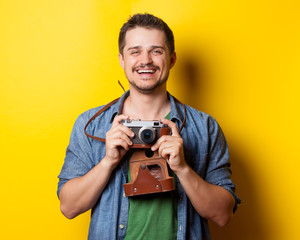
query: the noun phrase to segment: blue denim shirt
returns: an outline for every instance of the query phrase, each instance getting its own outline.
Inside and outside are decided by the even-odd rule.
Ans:
[[[235,187],[231,179],[231,172],[230,168],[228,147],[222,131],[214,118],[189,106],[186,106],[186,122],[181,132],[181,136],[184,142],[184,152],[186,162],[206,181],[213,184],[221,186],[229,191],[236,198],[236,203],[235,210],[240,200],[235,194]],[[88,239],[93,240],[103,239],[101,240],[122,239],[125,237],[127,224],[129,203],[128,199],[124,193],[123,185],[126,181],[128,172],[128,163],[122,160],[112,173],[109,181],[98,201],[92,210]],[[102,106],[88,111],[78,117],[73,128],[66,154],[65,161],[59,176],[58,190],[58,194],[63,186],[68,180],[85,175],[88,172],[105,157],[105,143],[87,137],[84,133],[84,127],[87,122]],[[177,178],[178,200],[178,226],[177,239],[210,239],[209,233],[208,222],[197,213],[191,204],[180,183]],[[88,125],[87,132],[92,135],[104,138],[106,133],[111,127],[113,119],[116,115],[121,113],[125,98],[129,95],[129,91],[122,95],[118,102],[113,105]],[[177,124],[178,130],[182,124],[184,117],[183,107],[168,93],[171,106],[170,119]]]

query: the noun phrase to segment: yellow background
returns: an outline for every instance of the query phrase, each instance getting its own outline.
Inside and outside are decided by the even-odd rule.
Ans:
[[[243,202],[230,225],[224,229],[211,225],[213,239],[232,240],[300,240],[299,216],[300,212],[299,174],[300,170],[299,140],[300,134],[299,119],[300,35],[299,2],[295,0],[278,1],[256,0],[249,1],[231,0],[150,1],[140,0],[124,1],[98,0],[79,0],[75,1],[59,0],[0,0],[0,118],[1,158],[0,239],[45,239],[66,240],[87,239],[90,212],[69,221],[60,212],[56,191],[59,174],[73,124],[78,115],[86,110],[106,103],[123,93],[116,80],[120,80],[127,89],[128,85],[118,61],[117,37],[120,28],[131,13],[148,12],[163,18],[174,31],[178,60],[170,76],[168,90],[182,101],[214,116],[223,128],[230,147],[233,167],[233,178],[238,188],[237,192]]]

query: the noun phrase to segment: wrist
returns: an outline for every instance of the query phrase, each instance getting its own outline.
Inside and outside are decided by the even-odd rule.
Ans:
[[[113,160],[109,159],[106,155],[100,162],[100,163],[104,169],[105,170],[110,171],[108,172],[112,172],[117,165],[119,163],[115,163]]]
[[[185,164],[175,169],[172,169],[177,176],[180,177],[188,174],[191,169],[188,164]]]

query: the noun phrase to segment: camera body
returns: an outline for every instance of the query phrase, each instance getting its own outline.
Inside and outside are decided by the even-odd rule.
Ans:
[[[135,136],[131,139],[133,143],[132,148],[151,148],[151,146],[155,143],[157,139],[164,135],[171,135],[171,129],[160,121],[156,120],[150,121],[143,121],[139,120],[125,119],[127,120],[122,120],[120,123],[129,128],[135,133]]]

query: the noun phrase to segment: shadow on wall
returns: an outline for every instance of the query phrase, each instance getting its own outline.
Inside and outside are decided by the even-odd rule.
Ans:
[[[253,182],[254,174],[250,172],[242,162],[247,162],[252,160],[247,157],[246,151],[243,152],[243,147],[236,141],[234,142],[229,142],[231,155],[232,170],[233,174],[232,178],[236,185],[237,189],[237,195],[241,198],[242,202],[234,216],[231,223],[225,228],[221,228],[212,223],[210,225],[212,239],[217,240],[241,240],[239,239],[248,240],[262,240],[271,239],[268,235],[269,230],[266,223],[263,222],[263,212],[259,210],[262,209],[259,203],[260,199],[257,198],[256,190]]]
[[[268,229],[266,225],[260,218],[263,213],[258,211],[261,209],[259,202],[261,200],[256,198],[257,195],[253,183],[254,174],[247,169],[243,162],[250,162],[251,160],[247,155],[245,147],[241,145],[241,141],[228,142],[230,148],[232,169],[233,173],[233,180],[236,184],[238,196],[241,198],[242,202],[234,216],[232,221],[226,228],[221,228],[213,223],[210,223],[211,236],[213,240],[263,240],[268,239]],[[209,74],[210,69],[215,70],[213,64],[203,59],[195,53],[183,55],[176,65],[180,72],[178,80],[178,84],[183,86],[179,89],[183,90],[181,101],[189,105],[205,112],[207,111],[207,107],[205,103],[209,100],[209,93],[214,89],[210,85],[216,85],[216,81],[222,81],[222,79],[217,79],[213,77],[213,74]],[[225,136],[229,139],[239,139],[243,136]],[[184,78],[184,82],[180,80]]]
[[[202,106],[204,107],[204,103],[205,99],[203,97],[202,92],[203,94],[208,83],[207,81],[202,81],[203,79],[207,79],[208,77],[204,62],[202,59],[196,57],[192,54],[188,53],[188,51],[185,51],[185,54],[180,56],[180,61],[177,62],[176,69],[178,70],[179,74],[178,80],[178,84],[182,86],[180,94],[181,94],[182,98],[181,100],[186,104],[191,106],[197,109],[203,109]],[[201,92],[198,90],[202,90]]]

